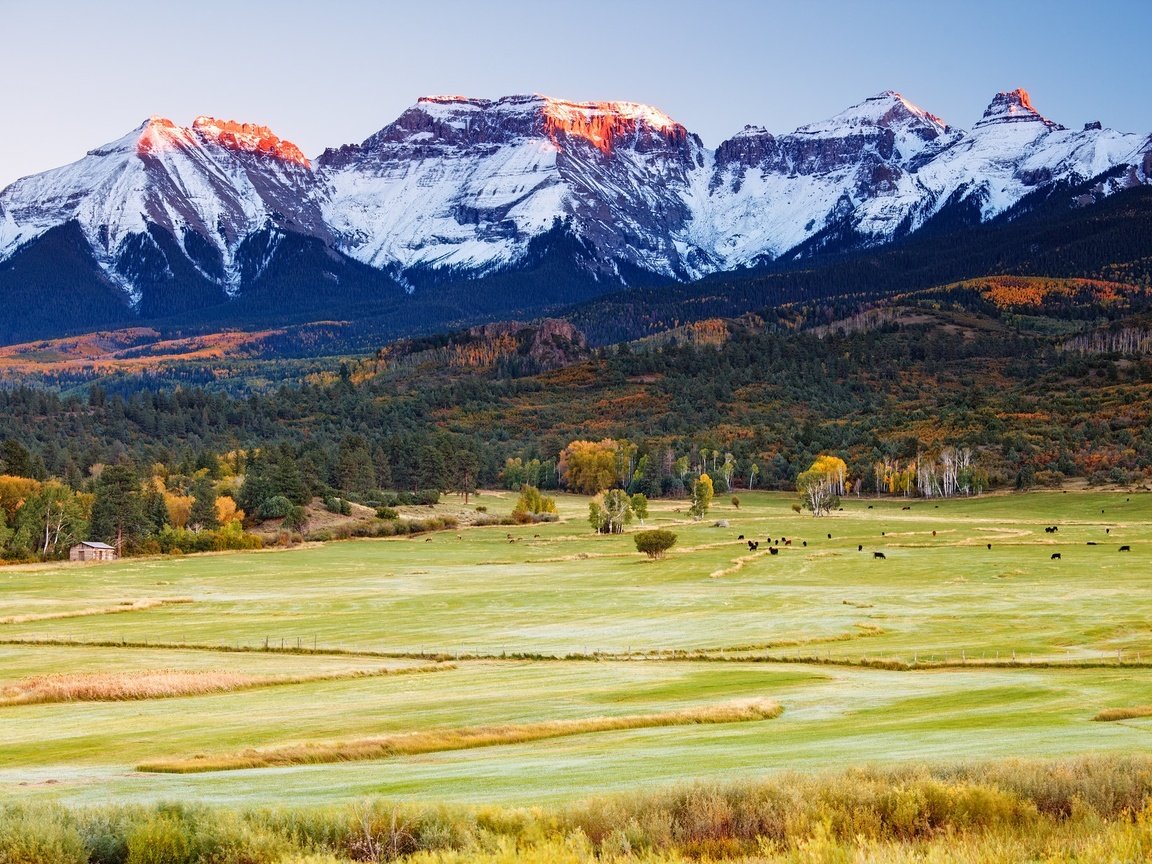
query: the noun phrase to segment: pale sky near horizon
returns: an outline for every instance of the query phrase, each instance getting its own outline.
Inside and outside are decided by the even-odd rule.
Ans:
[[[1147,43],[1152,23],[1152,0],[1047,0],[966,0],[962,4],[904,0],[783,2],[746,0],[578,0],[562,3],[521,0],[425,0],[418,2],[199,0],[195,4],[132,0],[0,0],[2,42],[0,100],[0,188],[19,177],[77,160],[88,150],[122,136],[155,113],[186,125],[199,114],[266,124],[314,157],[325,147],[360,141],[396,118],[422,94],[449,93],[486,97],[535,92],[577,100],[632,100],[656,105],[713,146],[750,123],[781,132],[825,118],[884,89],[893,89],[954,125],[969,129],[997,91],[1025,86],[1042,114],[1074,128],[1094,119],[1124,131],[1152,132],[1152,101],[1146,96],[1152,59]]]

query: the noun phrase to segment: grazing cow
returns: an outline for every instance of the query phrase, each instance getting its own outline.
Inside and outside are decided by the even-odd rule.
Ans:
[[[902,511],[910,511],[912,507],[908,506],[904,506],[900,509],[902,509]]]
[[[784,545],[786,546],[790,546],[792,545],[792,541],[793,540],[785,538],[787,539],[784,539]]]
[[[1106,534],[1110,534],[1110,528],[1106,528]]]
[[[759,543],[755,541],[746,541],[748,546],[749,551],[755,551]]]
[[[426,538],[425,540],[426,544],[428,542],[432,542],[432,538]]]
[[[932,532],[932,536],[936,538],[937,534],[936,530],[933,530]]]
[[[745,535],[741,534],[742,535],[739,535],[737,539],[740,540],[745,540]]]
[[[1130,546],[1128,545],[1123,545],[1119,547],[1119,551],[1124,552],[1130,552]]]
[[[779,550],[775,547],[773,547],[769,549],[771,555],[778,555]]]
[[[832,537],[831,533],[828,533],[827,536],[828,539],[832,539]]]
[[[990,543],[987,544],[987,549],[990,550],[992,549],[992,544]]]
[[[867,509],[873,509],[873,505],[869,505],[868,504]]]
[[[862,551],[863,549],[862,545],[858,545],[858,552]]]
[[[886,555],[882,552],[873,552],[874,559],[886,560]]]
[[[808,544],[806,540],[805,539],[802,543],[804,547],[807,547]]]
[[[539,539],[541,535],[537,533],[538,534],[534,534],[534,539]]]
[[[883,532],[882,530],[881,534],[882,538],[884,536],[886,536],[886,532]]]
[[[1052,553],[1050,560],[1060,560],[1061,558],[1061,553],[1056,552],[1058,553]]]
[[[1097,542],[1093,541],[1087,541],[1086,545],[1090,546],[1094,546],[1098,545]]]

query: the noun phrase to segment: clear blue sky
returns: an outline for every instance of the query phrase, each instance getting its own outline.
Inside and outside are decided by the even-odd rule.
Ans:
[[[534,91],[577,100],[622,99],[654,103],[714,146],[749,122],[783,132],[830,115],[880,90],[894,89],[956,126],[971,127],[995,91],[1024,86],[1041,112],[1069,126],[1096,119],[1125,131],[1152,132],[1151,51],[1152,0],[901,2],[897,0],[816,0],[786,3],[769,0],[536,0],[311,0],[233,0],[64,2],[60,0],[0,0],[0,118],[0,187],[20,176],[75,160],[90,148],[117,138],[154,113],[188,124],[198,113],[267,124],[314,156],[325,147],[359,141],[389,122],[424,93],[456,93],[487,97]]]

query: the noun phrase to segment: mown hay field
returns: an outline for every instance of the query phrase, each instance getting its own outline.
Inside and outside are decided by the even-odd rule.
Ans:
[[[421,537],[317,544],[291,550],[0,569],[0,691],[12,697],[0,709],[0,797],[77,803],[172,800],[251,805],[352,801],[367,795],[430,802],[532,804],[695,781],[722,781],[864,764],[946,763],[1139,751],[1152,726],[1152,632],[1152,494],[1120,492],[1046,492],[957,501],[845,500],[842,510],[820,519],[792,513],[790,495],[743,492],[738,510],[721,495],[707,519],[693,523],[679,502],[654,502],[647,524],[676,531],[679,543],[660,561],[637,554],[631,537],[594,537],[585,521],[587,498],[559,496],[560,523],[521,527],[466,528]],[[734,704],[778,704],[781,715],[716,722],[663,722],[651,718],[720,717]],[[475,500],[494,514],[512,509],[513,495],[489,492]],[[236,769],[175,774],[137,769],[199,763]],[[484,742],[484,746],[394,746],[412,740]],[[280,759],[284,753],[336,754],[324,759]],[[377,752],[363,742],[390,742]]]

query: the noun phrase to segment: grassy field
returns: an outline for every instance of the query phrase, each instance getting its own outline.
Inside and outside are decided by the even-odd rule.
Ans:
[[[720,503],[704,522],[691,523],[675,502],[654,502],[648,525],[673,528],[680,541],[662,562],[637,555],[630,537],[595,537],[586,526],[587,499],[560,496],[561,522],[520,528],[470,528],[423,537],[335,543],[288,550],[0,570],[0,696],[28,691],[39,677],[70,693],[68,703],[0,704],[0,797],[78,803],[180,799],[229,804],[328,803],[375,795],[432,802],[534,804],[694,780],[750,778],[787,770],[829,770],[852,764],[934,763],[1135,751],[1148,747],[1152,689],[1152,493],[1076,492],[998,496],[947,503],[853,500],[821,520],[792,513],[790,496],[745,492],[739,509]],[[140,765],[193,761],[262,764],[258,751],[294,752],[313,747],[342,760],[180,775],[138,771]],[[720,721],[636,722],[636,718],[713,717],[751,699],[782,706],[781,716]],[[418,733],[452,745],[367,759],[356,742],[411,740]],[[163,673],[176,683],[169,698],[157,687],[133,698],[117,696]],[[513,497],[492,492],[475,499],[494,513],[510,510]],[[793,541],[770,556],[767,536]],[[1120,708],[1113,723],[1092,719]],[[753,553],[738,534],[761,541]],[[228,685],[200,693],[204,680]]]

